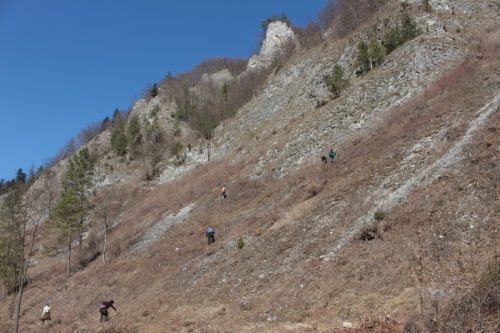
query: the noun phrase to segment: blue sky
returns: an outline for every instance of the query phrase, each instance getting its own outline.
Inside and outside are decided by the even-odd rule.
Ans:
[[[111,115],[115,108],[128,109],[149,85],[162,79],[168,71],[177,74],[188,70],[203,60],[212,57],[248,57],[256,47],[261,21],[273,14],[286,13],[295,25],[303,26],[317,15],[326,0],[177,0],[0,0],[0,178],[13,179],[18,168],[28,169],[42,164],[85,126]]]

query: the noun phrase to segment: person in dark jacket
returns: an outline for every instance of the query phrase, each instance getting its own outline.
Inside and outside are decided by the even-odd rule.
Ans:
[[[221,197],[222,199],[226,199],[227,197],[226,186],[224,185],[222,185],[221,190]]]
[[[335,147],[335,146],[334,144],[331,148],[330,146],[329,156],[330,162],[333,163],[334,161],[334,159],[336,155],[336,153],[334,149]]]
[[[213,244],[211,243],[215,242],[215,231],[212,227],[208,227],[205,234],[207,238],[208,242],[208,245]]]
[[[113,306],[114,302],[113,300],[108,301],[110,302],[106,301],[101,302],[99,310],[100,314],[100,322],[107,321],[108,319],[108,309],[111,308],[117,311],[115,307]]]

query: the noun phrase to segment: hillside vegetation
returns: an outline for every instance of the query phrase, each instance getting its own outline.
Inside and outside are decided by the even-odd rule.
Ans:
[[[498,229],[500,218],[500,33],[498,0],[375,1],[327,1],[318,19],[302,29],[275,20],[287,18],[279,15],[262,22],[267,32],[260,54],[249,59],[211,59],[199,65],[192,72],[166,78],[149,88],[127,113],[117,110],[112,118],[94,127],[90,136],[56,158],[45,170],[10,181],[1,200],[1,259],[0,332],[15,332],[17,313],[19,332],[159,332],[497,332],[500,328],[500,249]],[[99,302],[113,299],[119,312],[110,312],[110,322],[99,323]],[[51,302],[53,320],[42,328],[40,316],[44,303]],[[337,154],[333,163],[323,164],[321,158],[333,144]],[[274,43],[272,56],[264,53],[277,30],[286,36]],[[215,228],[215,243],[207,245],[204,232],[208,226]],[[222,185],[227,186],[227,199],[219,196]]]

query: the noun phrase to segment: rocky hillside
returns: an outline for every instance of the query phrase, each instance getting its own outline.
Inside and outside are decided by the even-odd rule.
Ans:
[[[359,42],[383,36],[400,21],[402,4],[393,0],[346,38],[329,39],[313,49],[301,48],[281,64],[267,60],[271,39],[266,39],[260,56],[252,59],[241,76],[259,66],[276,66],[262,88],[232,117],[217,127],[211,140],[212,158],[207,162],[207,141],[174,116],[179,107],[166,93],[136,101],[131,113],[144,121],[158,121],[165,133],[184,146],[175,157],[165,145],[158,179],[144,182],[144,162],[129,155],[118,157],[109,150],[110,133],[106,131],[87,145],[98,152],[88,235],[70,278],[65,278],[65,250],[47,256],[39,239],[22,307],[22,332],[338,332],[496,332],[500,326],[500,273],[498,233],[500,218],[500,136],[500,36],[498,0],[429,0],[430,8],[423,8],[423,1],[410,0],[405,10],[413,16],[421,33],[385,56],[379,65],[360,76],[357,60]],[[114,201],[106,262],[102,260],[98,210],[103,201]],[[324,79],[336,64],[341,66],[349,83],[337,97],[328,89]],[[0,315],[4,324],[0,331],[11,332],[12,295],[1,296]],[[228,70],[205,74],[192,89],[201,89],[206,81],[228,82],[238,78]],[[112,312],[109,323],[98,323],[98,303],[113,298],[119,312]],[[269,26],[277,46],[284,39],[296,41],[291,30],[278,23]],[[51,301],[53,322],[43,329],[38,319],[44,302]],[[335,163],[323,165],[320,157],[332,143],[338,148]],[[216,244],[206,245],[203,232],[208,225],[216,228]],[[225,183],[229,197],[221,200],[218,188]],[[63,161],[54,169],[61,178],[67,162]],[[43,177],[33,188],[45,188]],[[96,255],[85,261],[88,252]]]

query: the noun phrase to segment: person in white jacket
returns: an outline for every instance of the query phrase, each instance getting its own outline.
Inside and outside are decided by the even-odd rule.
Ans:
[[[50,304],[48,303],[44,306],[41,319],[42,323],[42,326],[45,322],[46,320],[51,321],[50,310],[51,312]]]

